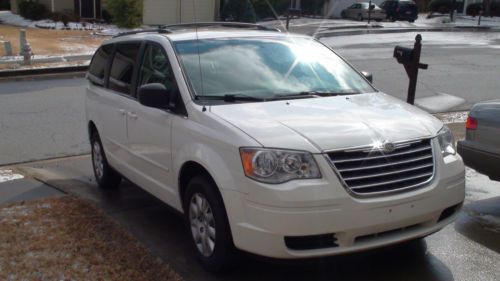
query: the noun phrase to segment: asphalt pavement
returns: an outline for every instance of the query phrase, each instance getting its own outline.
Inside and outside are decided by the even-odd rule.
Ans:
[[[420,241],[354,254],[345,255],[328,258],[290,262],[264,260],[254,257],[245,256],[238,267],[232,272],[222,275],[213,275],[204,271],[193,257],[182,216],[140,188],[126,181],[117,190],[100,190],[96,185],[92,175],[90,156],[80,156],[15,166],[15,171],[60,191],[92,201],[148,248],[153,253],[171,265],[186,281],[215,280],[293,280],[406,280],[410,281],[433,280],[445,281],[454,280],[500,280],[500,182],[494,182],[470,169],[467,169],[466,200],[463,208],[457,220],[440,231]]]

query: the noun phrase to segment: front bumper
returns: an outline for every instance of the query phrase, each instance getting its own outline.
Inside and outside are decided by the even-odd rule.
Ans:
[[[321,162],[321,157],[317,158],[323,174],[323,180],[293,181],[277,187],[256,183],[250,180],[243,182],[253,186],[254,193],[246,194],[236,191],[222,191],[228,215],[234,243],[237,248],[255,254],[268,257],[285,259],[317,257],[365,250],[425,236],[439,230],[453,220],[457,214],[465,195],[465,180],[464,167],[460,157],[456,155],[447,157],[436,162],[437,166],[436,175],[431,183],[421,188],[403,193],[371,198],[354,198],[344,188],[326,161]],[[314,240],[317,235],[319,240],[334,236],[333,244],[320,247],[303,247],[307,239]],[[300,247],[293,246],[289,241],[299,241]]]

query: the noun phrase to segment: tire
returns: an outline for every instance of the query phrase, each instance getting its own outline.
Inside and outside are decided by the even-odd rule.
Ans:
[[[189,180],[183,201],[187,228],[190,234],[190,238],[198,260],[207,271],[214,272],[223,272],[233,268],[238,258],[236,250],[234,246],[225,208],[222,200],[213,181],[205,176],[197,176]]]
[[[346,14],[343,10],[341,13],[341,18],[344,19],[346,18]]]
[[[95,178],[99,188],[106,189],[112,189],[117,188],[120,184],[122,178],[120,174],[113,169],[108,163],[98,132],[94,132],[91,136],[91,146],[92,164]]]
[[[359,21],[363,21],[363,16],[360,14],[358,14],[357,19]]]

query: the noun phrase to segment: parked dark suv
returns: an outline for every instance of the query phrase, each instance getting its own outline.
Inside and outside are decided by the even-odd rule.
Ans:
[[[406,20],[410,22],[414,22],[418,17],[418,8],[414,1],[408,1],[390,0],[382,3],[380,6],[386,13],[387,19],[392,21],[401,20]]]

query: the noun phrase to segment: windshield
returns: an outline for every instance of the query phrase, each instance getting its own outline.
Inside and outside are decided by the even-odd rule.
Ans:
[[[342,59],[326,47],[314,40],[303,38],[232,38],[228,39],[207,39],[175,42],[175,47],[179,56],[185,72],[195,94],[198,98],[202,96],[221,97],[229,95],[263,98],[274,96],[280,96],[295,95],[306,92],[324,92],[353,94],[375,91],[370,84]]]

